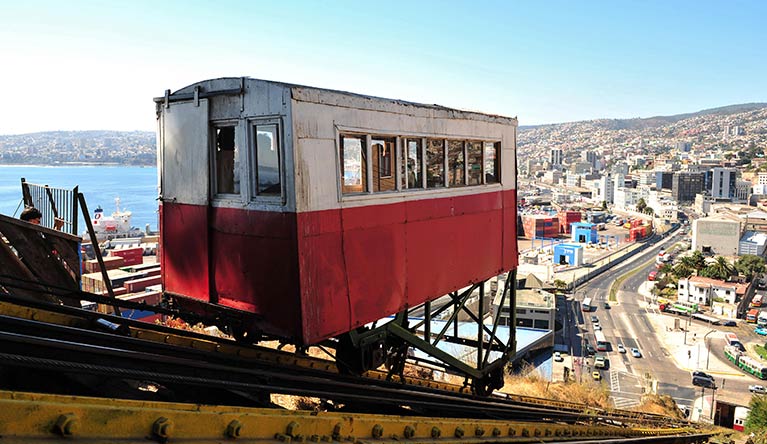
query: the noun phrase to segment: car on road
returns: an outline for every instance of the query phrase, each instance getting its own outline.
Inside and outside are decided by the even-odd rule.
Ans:
[[[561,354],[560,352],[554,352],[553,359],[554,361],[558,362],[562,362],[564,359]]]
[[[631,348],[631,353],[633,357],[637,358],[641,358],[642,355],[641,354],[639,349],[637,348]]]
[[[592,378],[597,381],[601,380],[601,376],[600,372],[596,371],[592,372]]]
[[[587,355],[592,356],[596,354],[596,350],[590,344],[586,346]]]
[[[595,324],[594,326],[594,330],[597,331],[602,330],[602,328],[600,324]]]
[[[692,374],[693,377],[698,377],[705,378],[713,380],[714,379],[713,376],[701,371],[693,371]]]
[[[764,336],[767,336],[767,327],[759,326],[760,327],[756,327],[754,331],[755,331],[756,334]]]
[[[597,316],[592,315],[591,318],[591,322],[594,323],[599,323],[599,320]]]
[[[725,320],[727,321],[723,321],[721,325],[724,326],[729,327],[733,327],[737,326],[737,322],[733,320]]]
[[[624,344],[618,344],[617,348],[619,353],[626,353],[626,348],[622,345]]]
[[[767,394],[767,387],[760,385],[749,385],[749,391],[753,393],[762,394]]]
[[[604,307],[606,309],[610,309],[611,307],[609,303],[608,302],[604,302],[603,308]]]

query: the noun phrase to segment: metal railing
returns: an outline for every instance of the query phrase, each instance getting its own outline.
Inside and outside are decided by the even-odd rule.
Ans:
[[[74,235],[78,235],[78,187],[76,186],[72,190],[60,188],[55,188],[44,185],[34,184],[26,182],[25,178],[21,178],[21,182],[24,205],[27,207],[34,207],[42,213],[41,225],[50,228],[55,228],[57,219],[62,222],[61,231]]]

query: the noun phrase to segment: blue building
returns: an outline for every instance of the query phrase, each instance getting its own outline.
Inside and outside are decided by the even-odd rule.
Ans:
[[[585,223],[582,222],[578,223],[573,223],[571,227],[572,227],[572,241],[579,243],[598,243],[598,239],[597,228],[596,224],[592,223]]]
[[[579,245],[565,244],[560,244],[553,247],[553,263],[556,265],[560,265],[581,266],[583,263],[583,247]]]

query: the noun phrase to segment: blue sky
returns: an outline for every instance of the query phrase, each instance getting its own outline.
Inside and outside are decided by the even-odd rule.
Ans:
[[[521,125],[603,118],[644,117],[682,113],[731,104],[767,101],[767,28],[761,23],[767,15],[767,1],[396,1],[378,2],[348,1],[152,1],[110,2],[68,1],[3,2],[0,17],[0,78],[3,84],[3,104],[0,108],[0,135],[49,130],[115,129],[120,130],[155,130],[153,97],[203,79],[225,76],[249,76],[519,117]]]

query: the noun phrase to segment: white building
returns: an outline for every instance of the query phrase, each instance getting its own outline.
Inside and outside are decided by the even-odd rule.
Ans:
[[[555,326],[556,302],[556,296],[553,294],[541,289],[516,289],[516,306],[515,310],[517,326],[541,329],[554,330]],[[499,280],[499,290],[493,301],[493,312],[500,316],[499,325],[506,326],[511,325],[511,311],[509,298],[506,298],[505,305],[501,308],[502,290],[501,281]]]
[[[707,253],[711,253],[724,256],[736,256],[738,253],[738,245],[740,240],[741,228],[741,223],[736,220],[728,219],[721,217],[710,217],[699,219],[693,221],[692,234],[692,250]]]
[[[566,182],[566,186],[569,187],[580,187],[582,182],[582,176],[577,174],[576,174],[571,173],[567,175]]]
[[[640,193],[635,189],[623,187],[617,187],[614,193],[614,208],[620,211],[636,211],[636,206],[640,198]]]
[[[708,216],[711,212],[711,205],[717,201],[714,198],[705,194],[696,194],[694,206],[695,211],[699,213]]]
[[[720,298],[730,304],[735,304],[745,292],[747,288],[747,284],[732,283],[698,276],[692,276],[687,279],[680,279],[678,282],[678,301],[685,302],[695,303],[703,305],[710,305],[715,298]]]
[[[654,210],[654,212],[658,217],[672,221],[678,220],[678,205],[676,201],[671,198],[671,194],[668,192],[662,192],[654,190],[650,190],[646,199],[647,206]]]
[[[639,186],[652,186],[656,184],[656,171],[638,171],[639,179]]]
[[[738,250],[738,255],[752,254],[751,255],[763,256],[767,247],[767,234],[753,231],[746,231],[740,240]]]
[[[733,201],[741,203],[747,201],[749,196],[752,192],[752,183],[749,181],[737,179],[736,184],[735,195]]]
[[[760,185],[767,185],[767,172],[759,172],[758,175],[757,184]]]
[[[613,179],[611,174],[607,174],[600,179],[599,184],[597,200],[600,201],[604,201],[611,205],[614,201],[614,184]]]
[[[731,200],[735,197],[735,193],[737,170],[736,168],[728,168],[716,167],[712,169],[713,176],[711,184],[710,195],[716,199],[724,199]]]

